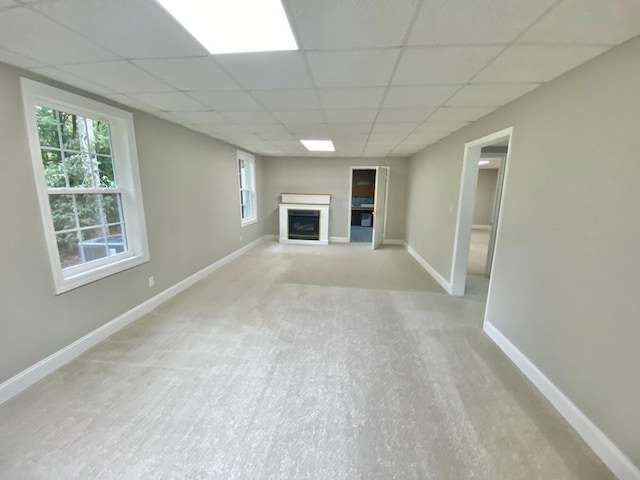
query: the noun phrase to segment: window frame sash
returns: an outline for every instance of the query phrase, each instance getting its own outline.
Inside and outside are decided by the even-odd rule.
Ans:
[[[135,132],[132,114],[106,104],[25,78],[21,78],[22,96],[31,157],[42,222],[56,294],[60,294],[92,282],[147,262],[150,260],[135,137]],[[95,188],[51,187],[58,193],[79,194],[88,193],[120,193],[122,206],[122,222],[129,251],[63,269],[60,260],[49,201],[49,188],[46,182],[40,151],[40,145],[35,107],[40,106],[93,119],[109,122],[111,139],[111,154],[117,188]]]

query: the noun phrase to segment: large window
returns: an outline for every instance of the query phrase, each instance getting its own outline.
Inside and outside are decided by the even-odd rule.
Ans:
[[[44,229],[57,293],[66,291],[145,262],[149,260],[132,118],[130,113],[57,89],[22,78],[22,87],[29,138]]]
[[[237,151],[239,175],[240,196],[241,218],[241,225],[244,226],[257,222],[257,206],[255,180],[255,156],[239,150]]]

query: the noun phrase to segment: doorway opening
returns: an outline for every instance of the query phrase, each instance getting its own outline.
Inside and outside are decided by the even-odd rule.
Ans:
[[[465,144],[465,150],[453,256],[452,265],[451,294],[459,296],[464,296],[467,274],[477,274],[490,276],[493,264],[494,253],[498,237],[501,205],[512,135],[512,127]]]
[[[349,233],[348,242],[354,242],[371,243],[373,250],[382,244],[386,220],[386,208],[389,167],[351,167],[350,176]]]
[[[501,196],[505,160],[508,150],[507,141],[481,148],[481,159],[478,163],[479,167],[475,198],[471,239],[467,267],[467,274],[473,274],[490,276],[491,266],[491,261],[495,244],[495,227],[499,211],[499,203]]]

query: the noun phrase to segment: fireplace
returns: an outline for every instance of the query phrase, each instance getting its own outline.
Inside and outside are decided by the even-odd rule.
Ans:
[[[288,239],[305,240],[320,240],[320,231],[319,227],[320,221],[320,210],[300,210],[288,209]]]
[[[315,245],[329,245],[329,222],[330,194],[309,194],[283,193],[281,196],[282,200],[279,206],[279,243]]]

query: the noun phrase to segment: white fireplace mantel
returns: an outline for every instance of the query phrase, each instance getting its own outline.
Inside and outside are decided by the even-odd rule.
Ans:
[[[283,193],[281,197],[281,202],[279,205],[279,243],[315,245],[328,245],[329,241],[329,218],[330,194],[297,194]],[[289,210],[308,210],[320,212],[319,225],[319,240],[310,240],[288,239],[288,226]]]

